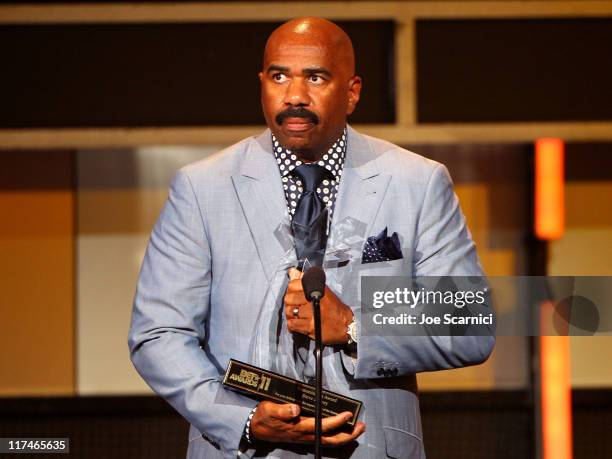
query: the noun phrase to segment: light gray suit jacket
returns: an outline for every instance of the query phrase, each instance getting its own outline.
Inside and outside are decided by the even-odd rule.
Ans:
[[[287,445],[239,452],[239,444],[248,415],[257,402],[227,389],[219,383],[229,359],[248,360],[249,344],[258,315],[258,308],[284,250],[274,233],[287,211],[281,177],[272,152],[270,130],[259,136],[248,138],[210,157],[180,169],[173,181],[168,199],[153,230],[141,270],[133,308],[129,345],[133,365],[155,392],[167,400],[191,424],[188,458],[278,457],[292,458],[310,454],[308,447]],[[404,259],[362,265],[358,257],[345,266],[326,271],[347,270],[346,282],[354,282],[361,275],[482,275],[474,246],[445,166],[378,139],[362,135],[349,127],[347,154],[332,225],[349,216],[367,224],[366,235],[376,235],[386,227],[400,236]],[[360,458],[424,458],[415,373],[454,368],[484,362],[494,348],[492,337],[361,337],[356,360],[349,358],[340,346],[337,350],[353,397],[364,402],[362,419],[367,425],[366,433],[350,446],[326,451],[326,456]],[[341,291],[340,300],[358,310],[359,299],[355,287]],[[380,377],[380,373],[390,375],[395,368],[397,377]]]

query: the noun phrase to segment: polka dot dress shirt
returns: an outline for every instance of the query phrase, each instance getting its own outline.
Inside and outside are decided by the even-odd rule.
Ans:
[[[345,129],[341,136],[328,150],[316,164],[324,167],[331,172],[333,176],[333,180],[323,180],[320,187],[316,190],[318,195],[328,207],[329,217],[330,223],[332,217],[346,154],[347,142],[347,130]],[[274,154],[281,174],[287,205],[290,221],[295,212],[300,197],[303,191],[302,183],[297,176],[291,173],[294,169],[304,163],[297,156],[289,150],[283,147],[276,138],[272,134],[272,141],[274,150]]]

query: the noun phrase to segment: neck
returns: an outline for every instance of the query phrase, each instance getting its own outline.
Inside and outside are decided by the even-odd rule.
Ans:
[[[300,151],[296,150],[294,152],[298,158],[304,162],[304,163],[308,163],[315,162],[321,159],[324,153],[327,149],[319,152],[315,152],[312,150],[304,150]]]

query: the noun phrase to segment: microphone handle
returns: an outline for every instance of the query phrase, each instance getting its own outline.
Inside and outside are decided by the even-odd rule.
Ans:
[[[315,459],[320,459],[321,457],[322,414],[322,378],[323,374],[322,361],[322,350],[323,346],[322,341],[320,309],[320,298],[313,298],[312,300],[314,317],[315,337],[315,361],[316,365],[315,378]]]

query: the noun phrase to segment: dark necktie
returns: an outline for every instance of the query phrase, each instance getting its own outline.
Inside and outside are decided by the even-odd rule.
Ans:
[[[309,262],[311,266],[322,266],[327,240],[327,231],[328,211],[327,207],[316,191],[325,178],[333,179],[332,174],[322,166],[312,163],[299,165],[291,173],[298,177],[302,184],[303,191],[297,203],[296,209],[292,219],[292,227],[298,261],[298,268],[303,270],[305,259]],[[296,369],[304,381],[310,381],[314,376],[314,368],[311,359],[309,360],[311,341],[308,337],[300,334],[294,334],[293,339]]]
[[[303,191],[297,205],[292,221],[292,227],[296,248],[296,253],[302,267],[303,261],[307,259],[311,265],[322,266],[323,258],[327,241],[327,226],[328,212],[327,207],[316,191],[324,179],[333,179],[331,172],[317,164],[312,163],[299,165],[291,173],[295,175],[301,180]]]

